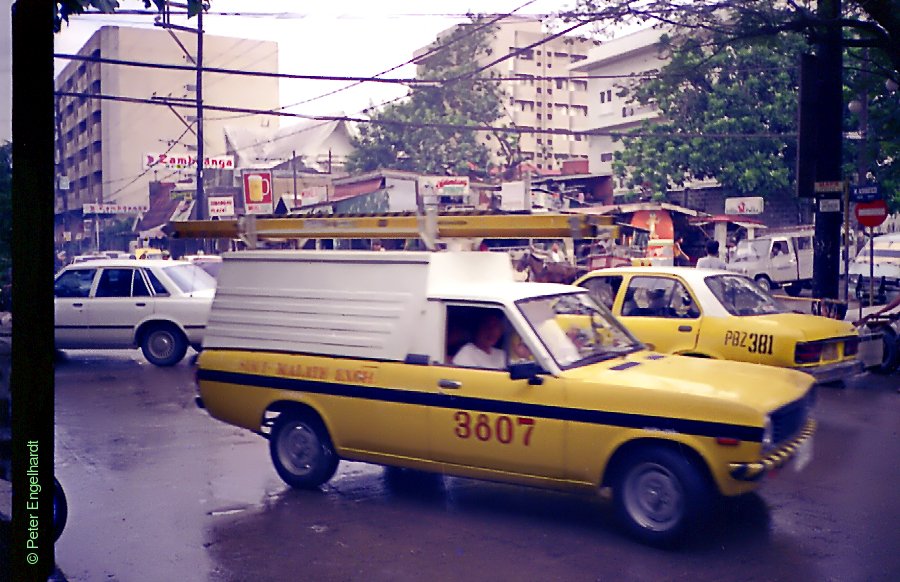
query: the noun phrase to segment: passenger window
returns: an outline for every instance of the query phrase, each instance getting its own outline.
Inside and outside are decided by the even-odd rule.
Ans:
[[[582,285],[589,291],[594,300],[612,310],[613,304],[622,282],[623,276],[598,276],[585,281]]]
[[[134,272],[132,269],[104,269],[101,274],[96,293],[96,297],[130,297],[132,280]]]
[[[506,368],[506,353],[504,349],[507,327],[505,315],[501,309],[494,308],[463,306],[447,306],[446,362],[454,366],[498,370]]]
[[[635,277],[630,281],[626,294],[622,310],[622,316],[629,317],[696,318],[700,315],[699,309],[682,283],[672,279],[657,277]]]
[[[136,270],[134,273],[133,289],[132,294],[135,297],[139,297],[150,296],[151,294],[141,270]]]
[[[169,294],[166,288],[163,284],[154,273],[150,270],[145,270],[145,274],[146,274],[154,293],[154,295],[159,296],[168,296]]]
[[[95,269],[79,269],[66,271],[56,281],[54,287],[54,293],[55,297],[64,298],[85,298],[89,296],[91,287],[96,271]]]

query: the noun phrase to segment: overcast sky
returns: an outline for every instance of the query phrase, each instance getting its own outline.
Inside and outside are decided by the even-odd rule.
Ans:
[[[511,13],[529,15],[555,13],[573,6],[574,0],[471,0],[332,0],[325,2],[290,0],[211,0],[211,12],[239,12],[243,15],[209,15],[204,18],[204,30],[211,34],[279,42],[280,72],[293,74],[371,76],[411,59],[414,51],[432,42],[440,31],[465,20],[465,13],[476,10],[483,13]],[[332,96],[313,100],[291,109],[294,113],[309,114],[357,113],[372,103],[378,104],[403,94],[406,90],[399,86],[368,83]],[[95,30],[104,25],[153,27],[153,16],[77,15],[56,37],[56,53],[75,53]],[[0,141],[11,139],[10,12],[11,0],[0,0],[3,10],[0,35],[0,76],[2,83],[0,94]],[[281,105],[288,105],[311,99],[348,84],[335,82],[281,80]],[[120,0],[122,9],[143,9],[141,0]],[[413,77],[416,73],[410,66],[389,74],[398,77]],[[66,63],[57,62],[57,71]],[[227,68],[226,62],[213,64]]]

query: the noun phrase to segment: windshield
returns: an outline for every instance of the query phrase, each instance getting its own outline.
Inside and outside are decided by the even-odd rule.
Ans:
[[[194,292],[215,289],[216,285],[216,279],[198,266],[191,264],[178,264],[162,268],[164,273],[169,276],[183,293],[189,294]]]
[[[738,242],[732,262],[745,262],[758,260],[762,257],[766,256],[769,251],[769,241],[766,239],[756,239],[752,240],[745,240]]]
[[[517,306],[558,365],[563,369],[589,364],[640,350],[645,347],[621,325],[605,307],[599,305],[585,292],[526,299],[517,302]]]
[[[761,289],[749,278],[737,275],[713,275],[705,278],[705,282],[713,294],[731,315],[740,316],[762,315],[788,312],[777,301]]]

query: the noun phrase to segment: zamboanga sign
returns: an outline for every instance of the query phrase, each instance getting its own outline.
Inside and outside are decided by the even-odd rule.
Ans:
[[[196,168],[197,164],[197,158],[189,154],[153,153],[146,153],[144,156],[144,169],[156,168],[165,169],[183,169]],[[204,158],[204,163],[203,167],[207,169],[216,169],[233,170],[235,165],[233,156],[212,156]]]

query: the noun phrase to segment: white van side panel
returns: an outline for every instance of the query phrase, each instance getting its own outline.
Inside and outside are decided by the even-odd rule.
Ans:
[[[413,331],[425,308],[428,261],[422,256],[391,260],[382,253],[279,251],[242,251],[225,255],[204,341],[204,348],[240,348],[403,361],[409,353],[422,353],[413,344]]]

